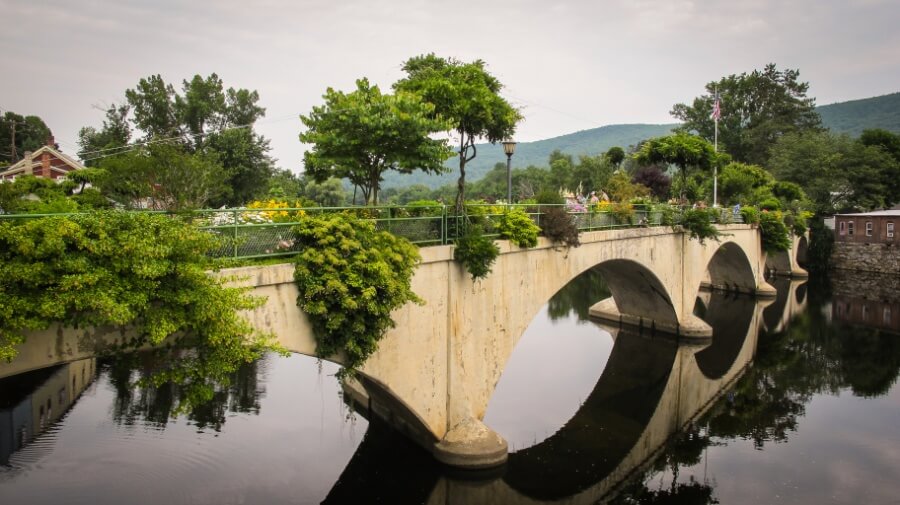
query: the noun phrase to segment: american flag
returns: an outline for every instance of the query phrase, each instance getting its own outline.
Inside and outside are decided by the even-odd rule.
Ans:
[[[712,112],[710,117],[717,121],[721,118],[721,113],[719,97],[720,96],[716,95],[714,101]]]

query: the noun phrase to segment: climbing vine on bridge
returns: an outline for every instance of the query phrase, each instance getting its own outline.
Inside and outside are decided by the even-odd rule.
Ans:
[[[689,234],[691,238],[696,239],[702,244],[708,239],[719,241],[721,235],[717,228],[713,225],[714,212],[710,210],[698,208],[698,209],[685,209],[677,221],[681,228]]]
[[[779,210],[774,212],[762,212],[760,215],[760,221],[759,226],[763,248],[767,253],[772,253],[789,250],[791,246],[791,241],[788,228],[783,219],[782,213]]]
[[[215,357],[218,368],[227,372],[258,357],[263,350],[275,347],[266,336],[254,329],[237,311],[255,308],[262,301],[248,295],[245,290],[224,285],[227,280],[210,276],[208,270],[213,266],[206,253],[219,245],[215,237],[175,218],[158,214],[110,211],[76,215],[0,221],[0,358],[10,361],[17,355],[16,345],[25,341],[25,331],[46,329],[55,321],[67,326],[113,326],[134,328],[138,336],[132,345],[169,343],[169,337],[195,347],[202,347]],[[179,378],[184,382],[200,383],[208,379],[183,370]],[[192,356],[195,371],[204,368],[203,352]]]
[[[374,223],[348,214],[324,214],[301,217],[295,229],[301,252],[295,259],[295,278],[299,291],[297,304],[307,315],[312,325],[317,344],[317,354],[324,358],[337,355],[343,358],[345,368],[338,374],[343,377],[357,369],[377,349],[378,343],[389,328],[395,327],[391,312],[409,302],[422,303],[411,288],[412,275],[420,259],[418,249],[407,240],[389,233],[376,231]]]

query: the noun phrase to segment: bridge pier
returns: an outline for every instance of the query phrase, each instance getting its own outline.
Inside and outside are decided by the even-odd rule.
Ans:
[[[682,315],[682,321],[672,321],[658,320],[634,315],[624,314],[619,310],[613,297],[610,297],[599,302],[589,309],[590,316],[603,320],[654,332],[661,332],[691,338],[707,338],[712,336],[712,328],[705,322],[692,314]]]

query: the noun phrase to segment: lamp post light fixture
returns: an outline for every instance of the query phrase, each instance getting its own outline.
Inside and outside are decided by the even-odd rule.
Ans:
[[[511,139],[507,139],[502,142],[504,152],[507,157],[507,204],[512,204],[511,195],[511,158],[515,151],[516,142]]]

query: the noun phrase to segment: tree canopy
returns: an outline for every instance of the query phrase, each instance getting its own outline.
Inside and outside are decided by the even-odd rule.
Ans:
[[[717,157],[712,145],[701,137],[680,132],[672,135],[650,139],[642,144],[634,156],[637,161],[641,166],[662,163],[675,165],[679,168],[682,179],[681,198],[684,199],[687,182],[687,173],[691,167],[706,171],[710,171]]]
[[[394,84],[395,90],[417,93],[426,101],[434,105],[434,113],[449,122],[459,138],[459,164],[460,176],[457,183],[456,207],[458,212],[464,212],[465,190],[465,165],[477,155],[475,147],[476,139],[483,138],[492,143],[512,136],[517,123],[522,119],[521,114],[500,95],[502,85],[499,80],[488,72],[482,60],[466,63],[450,58],[441,58],[432,53],[411,58],[404,63],[403,69],[408,76]]]
[[[163,144],[154,144],[139,147],[117,156],[106,159],[102,165],[103,174],[97,182],[103,194],[128,207],[147,208],[157,210],[181,210],[206,206],[226,191],[225,184],[221,176],[223,170],[215,157],[204,153],[188,153],[182,147]]]
[[[31,115],[23,116],[11,111],[6,111],[0,118],[0,166],[13,164],[24,158],[25,151],[35,151],[45,145],[51,136],[51,130],[40,117]]]
[[[714,141],[714,121],[711,116],[716,91],[720,98],[719,142],[735,161],[766,166],[769,156],[769,148],[778,138],[789,133],[803,131],[822,131],[821,120],[815,110],[815,99],[806,96],[808,83],[799,81],[799,70],[778,70],[775,64],[767,64],[763,70],[755,70],[748,74],[731,75],[709,83],[705,86],[706,94],[696,97],[691,105],[681,103],[674,105],[670,114],[684,122],[678,129],[685,132],[695,132],[707,141]]]
[[[346,178],[361,189],[366,203],[377,204],[380,183],[384,172],[392,169],[406,174],[418,169],[431,173],[444,171],[443,162],[452,155],[446,141],[430,138],[431,134],[449,129],[449,123],[434,115],[434,105],[423,101],[419,96],[405,91],[399,91],[395,94],[383,94],[377,86],[371,85],[366,78],[356,81],[356,91],[345,93],[328,88],[324,96],[325,104],[312,109],[308,116],[300,116],[307,130],[300,135],[300,140],[313,145],[312,150],[306,152],[304,157],[306,172],[320,183],[332,177]]]
[[[267,155],[270,149],[268,140],[253,131],[253,126],[265,113],[265,109],[258,105],[259,97],[258,92],[245,89],[225,88],[221,79],[214,73],[204,78],[199,75],[183,81],[180,94],[158,74],[140,79],[137,85],[125,92],[125,103],[112,105],[107,109],[102,128],[86,127],[79,131],[80,155],[87,165],[102,166],[110,159],[133,149],[138,145],[163,143],[178,146],[181,152],[188,155],[199,155],[207,162],[217,164],[222,168],[218,176],[224,184],[222,191],[216,191],[209,201],[210,205],[238,205],[263,195],[274,170],[274,161]],[[143,156],[154,156],[155,149],[143,150]],[[132,139],[132,131],[140,133],[137,139]]]
[[[900,162],[882,145],[867,145],[866,141],[824,132],[791,133],[778,140],[773,148],[769,167],[777,179],[799,184],[814,202],[818,214],[830,214],[836,211],[849,211],[870,210],[887,206],[900,200],[900,194],[896,193],[897,181],[900,177]]]

